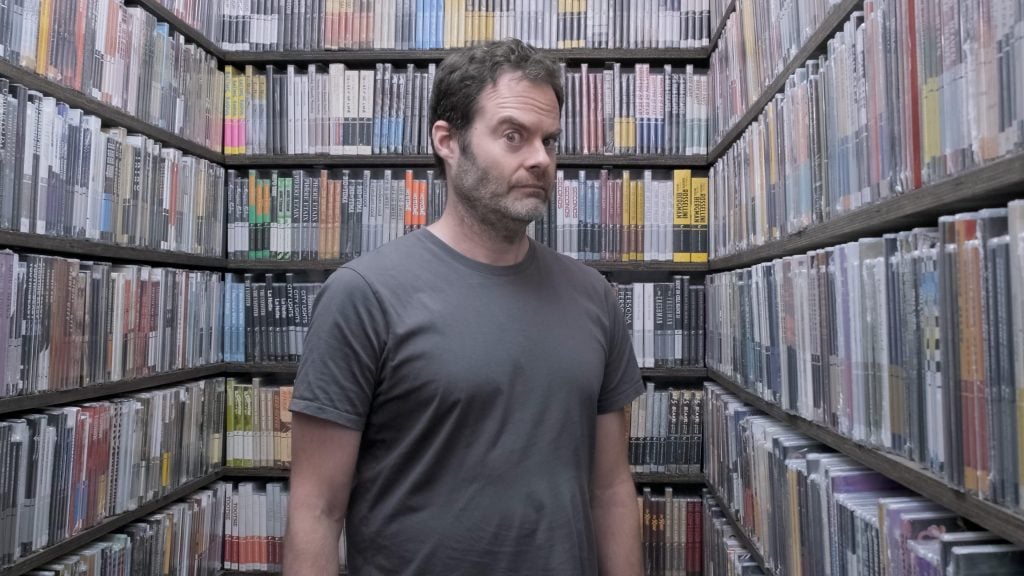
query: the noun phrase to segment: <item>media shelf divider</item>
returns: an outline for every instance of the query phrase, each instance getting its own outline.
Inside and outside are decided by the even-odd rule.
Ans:
[[[723,12],[720,21],[710,39],[709,50],[709,59],[711,54],[717,46],[729,18],[735,10],[737,2],[737,0],[731,0]]]
[[[747,390],[723,374],[710,370],[711,378],[742,401],[789,425],[796,430],[827,445],[961,516],[1018,545],[1024,546],[1024,516],[990,502],[985,501],[950,486],[943,479],[912,461],[859,443],[823,426],[791,413]]]
[[[259,375],[272,374],[289,375],[293,376],[297,373],[298,362],[257,363],[249,362],[244,363],[240,362],[226,363],[224,372],[228,374],[236,374]]]
[[[735,534],[750,554],[752,558],[762,569],[768,576],[781,576],[768,567],[760,550],[750,538],[724,500],[713,486],[708,485],[708,490],[712,495],[727,520],[732,527]],[[709,535],[705,534],[704,537],[706,542]]]
[[[643,473],[637,472],[632,474],[635,483],[646,484],[681,485],[695,485],[704,486],[705,478],[702,473],[684,474],[660,473]],[[271,480],[271,479],[290,478],[290,468],[244,467],[229,467],[225,466],[222,470],[222,477],[227,479],[260,478]]]
[[[704,367],[697,367],[692,366],[688,367],[658,368],[641,368],[641,373],[644,378],[656,380],[665,380],[678,378],[683,379],[706,379],[708,376],[708,370]]]
[[[169,147],[176,148],[191,155],[209,160],[219,164],[223,164],[224,156],[219,153],[166,130],[152,125],[114,107],[93,98],[73,88],[65,86],[5,60],[0,60],[0,74],[13,82],[55,98],[74,108],[78,108],[89,114],[100,118],[106,126],[124,127],[131,132],[143,134]]]
[[[290,477],[290,468],[259,467],[249,468],[225,466],[222,470],[222,476],[226,479],[258,478],[273,479],[278,479],[282,478],[286,479]]]
[[[129,262],[150,265],[178,267],[193,269],[216,270],[225,270],[227,262],[226,258],[195,255],[169,251],[118,245],[79,238],[60,237],[6,230],[0,230],[0,248],[12,248],[19,252],[37,252],[81,259],[85,258],[106,261]]]
[[[827,49],[827,41],[844,26],[850,15],[862,6],[862,0],[844,0],[839,4],[835,5],[819,27],[792,59],[765,89],[760,96],[732,128],[728,130],[717,144],[711,148],[708,161],[712,165],[720,158],[758,116],[775,95],[784,88],[786,81],[794,71],[804,65],[810,59],[824,53]]]
[[[186,369],[92,385],[66,390],[53,391],[21,396],[8,397],[0,399],[0,415],[16,413],[45,408],[53,406],[105,398],[148,389],[218,376],[223,373],[225,365],[221,362],[200,367]]]
[[[161,4],[158,0],[127,0],[127,4],[134,4],[144,8],[160,20],[167,23],[173,30],[178,32],[187,39],[218,59],[222,66],[225,59],[225,51],[210,40],[201,32],[194,28]]]
[[[225,268],[228,272],[276,272],[315,271],[326,271],[333,270],[346,263],[349,259],[307,260],[258,260],[228,259]],[[708,263],[642,262],[596,261],[580,261],[583,263],[602,272],[664,272],[705,274],[708,270]]]
[[[936,226],[938,217],[959,211],[989,206],[1019,197],[1024,186],[1024,153],[1018,153],[949,178],[862,208],[809,228],[783,239],[747,249],[733,255],[712,259],[709,268],[713,272],[750,266],[762,262],[879,234],[907,230],[917,226]]]
[[[224,363],[222,373],[229,374],[268,375],[273,374],[294,376],[297,370],[298,362],[271,362],[265,363],[243,362]],[[665,379],[674,378],[707,378],[708,370],[702,367],[683,367],[681,368],[642,368],[641,373],[644,377]]]
[[[436,162],[431,155],[335,155],[325,154],[255,155],[242,154],[224,156],[224,165],[229,168],[292,168],[315,167],[329,168],[344,167],[366,168],[383,167],[403,168],[434,167]],[[707,169],[707,157],[703,155],[675,156],[627,156],[605,155],[561,155],[557,157],[558,167],[645,168],[680,168]]]
[[[259,52],[249,51],[227,51],[223,53],[224,64],[237,66],[249,64],[254,65],[279,64],[342,63],[357,65],[384,62],[396,64],[421,64],[436,63],[455,51],[446,49],[426,50],[369,49],[365,50],[327,50]],[[571,64],[584,62],[603,64],[612,61],[628,64],[647,61],[652,64],[681,63],[706,64],[710,54],[710,47],[696,48],[666,48],[608,49],[589,48],[567,49],[545,49],[541,51],[559,60]]]
[[[60,557],[71,553],[103,536],[145,517],[182,498],[221,479],[221,470],[186,483],[154,501],[141,505],[135,510],[106,519],[98,525],[88,529],[62,542],[36,552],[12,565],[0,569],[0,576],[20,576]]]
[[[704,486],[706,482],[704,475],[700,473],[688,474],[658,473],[660,472],[632,472],[634,483],[639,484],[673,485]]]

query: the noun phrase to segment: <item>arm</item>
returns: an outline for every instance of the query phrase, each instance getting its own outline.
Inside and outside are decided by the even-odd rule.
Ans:
[[[284,547],[284,575],[336,576],[339,572],[338,546],[353,480],[361,432],[326,420],[296,412],[292,430],[293,460],[291,469],[289,507]]]
[[[640,521],[635,488],[628,464],[624,413],[621,409],[597,416],[596,447],[591,505],[597,543],[600,576],[643,576],[643,561],[641,548]]]

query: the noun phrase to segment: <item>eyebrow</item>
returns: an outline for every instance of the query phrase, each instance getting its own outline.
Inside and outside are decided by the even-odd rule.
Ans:
[[[529,127],[515,117],[510,115],[502,115],[497,120],[497,127],[511,126],[525,131],[529,131]],[[561,137],[562,131],[560,127],[544,135],[545,138],[556,138]]]

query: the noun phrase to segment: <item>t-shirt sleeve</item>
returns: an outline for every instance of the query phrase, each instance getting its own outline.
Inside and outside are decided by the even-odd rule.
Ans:
[[[603,381],[597,408],[599,414],[609,413],[620,409],[644,392],[644,387],[631,340],[627,331],[622,311],[617,302],[614,288],[609,285],[605,293],[609,319],[609,342]]]
[[[372,288],[361,274],[349,268],[340,268],[330,276],[321,289],[313,307],[311,320],[296,378],[290,410],[325,419],[356,430],[362,430],[369,412],[387,340],[388,328],[385,314]]]

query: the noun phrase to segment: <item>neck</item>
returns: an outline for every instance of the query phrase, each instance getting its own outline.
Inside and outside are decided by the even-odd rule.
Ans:
[[[469,214],[455,202],[451,202],[453,195],[449,194],[449,202],[442,216],[433,224],[428,227],[431,232],[451,247],[468,258],[490,265],[505,266],[517,264],[525,258],[529,247],[529,240],[526,234],[526,223],[511,221],[503,221],[499,223],[485,223]]]

